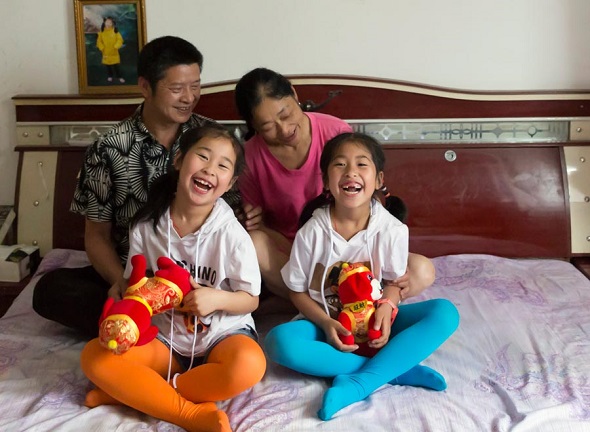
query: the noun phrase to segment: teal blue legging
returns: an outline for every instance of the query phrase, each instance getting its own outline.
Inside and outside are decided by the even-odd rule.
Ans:
[[[270,359],[279,364],[304,374],[322,377],[336,377],[332,387],[325,395],[322,408],[317,414],[323,419],[330,419],[335,412],[351,403],[362,400],[385,383],[421,385],[421,379],[416,377],[417,372],[423,375],[425,369],[441,378],[442,383],[422,386],[440,390],[447,386],[443,379],[436,371],[417,366],[432,353],[458,328],[459,316],[457,309],[450,301],[443,299],[435,299],[417,303],[400,305],[398,314],[392,326],[389,342],[372,358],[365,357],[352,353],[346,353],[338,350],[327,343],[323,331],[309,320],[300,320],[281,324],[270,331],[265,340],[265,348]]]

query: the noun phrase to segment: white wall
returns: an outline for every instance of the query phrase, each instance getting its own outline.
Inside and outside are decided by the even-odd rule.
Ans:
[[[204,83],[235,79],[252,68],[262,66],[273,68],[285,74],[343,74],[373,76],[467,90],[544,90],[590,89],[590,2],[586,0],[450,0],[444,1],[424,0],[217,0],[146,0],[147,30],[148,39],[167,34],[174,34],[192,41],[205,54]],[[17,155],[13,150],[15,140],[13,96],[18,94],[45,93],[49,94],[78,93],[73,5],[73,0],[0,0],[0,156],[0,204],[13,204],[17,162]]]

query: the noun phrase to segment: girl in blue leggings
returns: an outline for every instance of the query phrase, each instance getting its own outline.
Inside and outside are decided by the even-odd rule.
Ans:
[[[344,407],[364,399],[383,384],[412,385],[440,391],[446,389],[446,382],[438,372],[419,364],[440,346],[458,327],[459,316],[455,306],[447,300],[439,299],[398,306],[401,300],[400,289],[393,281],[406,272],[408,252],[408,227],[391,215],[374,196],[376,192],[386,190],[383,183],[384,153],[380,144],[366,134],[344,133],[328,141],[322,153],[320,164],[325,192],[310,204],[316,208],[311,218],[298,232],[294,242],[289,261],[282,270],[283,279],[290,290],[290,298],[301,313],[300,319],[279,325],[270,331],[265,341],[265,346],[270,359],[284,366],[305,374],[334,378],[332,385],[325,393],[318,415],[322,420],[327,420]],[[346,345],[340,339],[351,334],[336,318],[341,307],[330,281],[344,262],[364,264],[383,285],[383,295],[376,303],[373,328],[382,334],[367,343],[369,351],[377,352],[372,357],[356,354],[359,344]]]

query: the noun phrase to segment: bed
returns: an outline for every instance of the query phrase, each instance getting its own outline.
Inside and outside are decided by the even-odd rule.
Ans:
[[[331,113],[347,120],[358,130],[374,135],[383,143],[387,158],[385,178],[390,189],[408,204],[411,250],[431,257],[438,273],[433,286],[409,302],[442,297],[451,300],[458,308],[462,319],[458,331],[424,363],[445,375],[449,389],[439,393],[413,387],[383,386],[365,400],[341,411],[331,420],[323,423],[315,415],[329,381],[301,375],[271,363],[262,382],[235,398],[218,404],[228,413],[234,431],[572,431],[590,431],[590,286],[588,264],[590,253],[590,92],[478,93],[358,77],[326,76],[292,76],[304,109]],[[10,431],[144,430],[149,431],[173,431],[179,428],[124,407],[105,406],[90,410],[83,406],[84,395],[92,387],[79,368],[79,354],[85,342],[68,329],[37,316],[31,307],[32,289],[40,276],[53,268],[81,266],[88,262],[82,247],[82,220],[66,211],[85,144],[106,126],[130,113],[139,100],[132,97],[33,96],[14,97],[20,156],[17,198],[19,242],[38,244],[44,257],[35,274],[0,321],[0,429]],[[221,121],[239,135],[244,131],[231,102],[234,81],[205,86],[198,111]],[[255,318],[261,336],[275,325],[293,318],[291,313],[268,302]]]

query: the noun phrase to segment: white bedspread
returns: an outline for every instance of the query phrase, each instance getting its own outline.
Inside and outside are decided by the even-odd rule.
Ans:
[[[446,431],[590,431],[590,282],[569,263],[555,260],[513,260],[483,255],[457,255],[433,259],[437,269],[436,283],[414,302],[443,296],[453,301],[460,311],[461,323],[456,333],[424,363],[442,373],[447,379],[448,389],[441,393],[418,388],[385,385],[368,398],[341,411],[330,421],[322,422],[315,415],[329,381],[301,375],[270,363],[263,381],[250,390],[220,405],[228,414],[235,431]],[[92,387],[79,368],[79,354],[85,342],[63,327],[37,316],[31,306],[32,289],[40,273],[61,266],[79,266],[87,263],[85,253],[55,249],[45,257],[35,277],[0,321],[0,431],[178,431],[178,427],[152,418],[125,407],[108,406],[89,409],[83,406],[84,394]],[[273,325],[292,317],[267,314],[256,323],[263,335]]]

